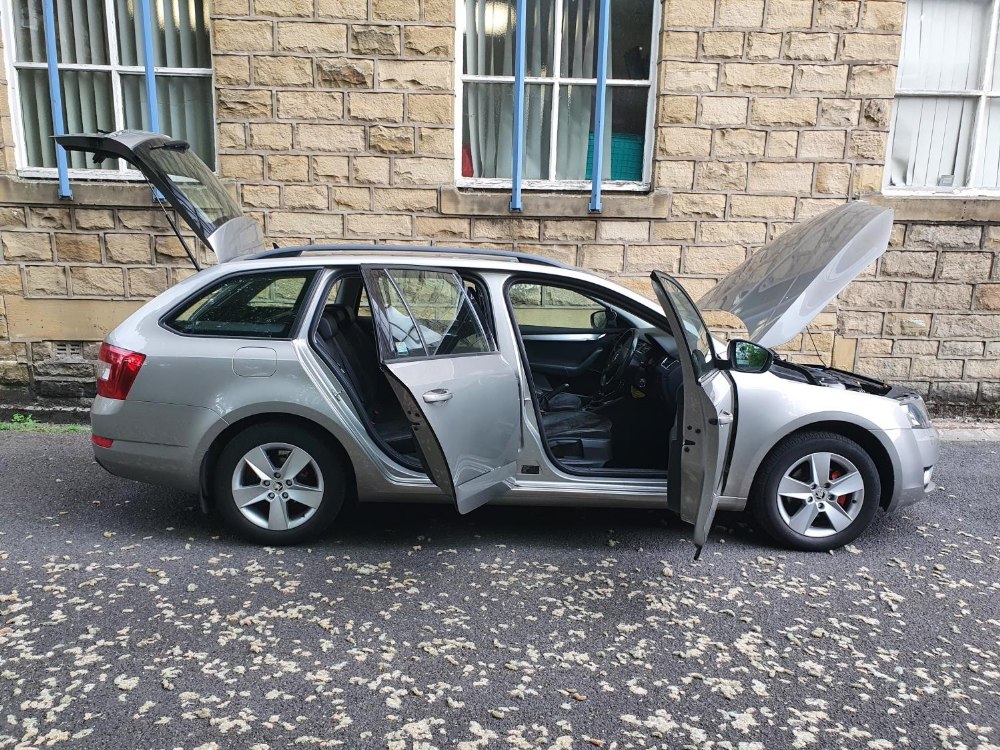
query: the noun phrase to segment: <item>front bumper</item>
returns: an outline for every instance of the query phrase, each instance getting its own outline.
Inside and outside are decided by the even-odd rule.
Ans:
[[[924,429],[912,428],[887,432],[894,445],[899,464],[896,474],[896,486],[887,508],[890,512],[912,505],[937,488],[932,478],[939,456],[939,442],[937,430],[931,427]]]

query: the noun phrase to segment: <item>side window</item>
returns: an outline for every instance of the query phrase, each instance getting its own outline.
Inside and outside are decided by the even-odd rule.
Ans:
[[[391,347],[385,354],[392,359],[425,356],[445,356],[489,352],[492,348],[460,280],[453,273],[415,269],[377,269],[368,272],[367,277],[379,302],[379,325]]]
[[[510,285],[508,294],[517,324],[521,327],[532,327],[578,331],[583,330],[595,330],[592,320],[594,313],[605,311],[604,305],[578,292],[558,287],[531,283],[518,282]]]
[[[249,274],[225,279],[201,294],[165,321],[166,326],[181,333],[207,336],[272,339],[289,337],[315,272],[310,270],[301,272]]]

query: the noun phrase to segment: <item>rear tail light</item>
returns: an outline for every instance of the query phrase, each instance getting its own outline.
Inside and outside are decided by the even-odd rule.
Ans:
[[[98,447],[107,448],[111,448],[113,444],[113,440],[108,438],[102,437],[96,435],[92,435],[92,443]]]
[[[125,400],[145,360],[145,354],[133,352],[104,343],[101,348],[98,359],[100,364],[98,373],[97,388],[97,395],[111,399]]]

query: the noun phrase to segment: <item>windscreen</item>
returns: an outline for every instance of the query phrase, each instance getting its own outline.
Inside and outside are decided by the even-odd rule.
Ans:
[[[142,158],[154,168],[162,172],[164,177],[172,182],[183,198],[194,208],[211,231],[232,219],[242,215],[240,208],[218,179],[200,159],[189,149],[182,149],[170,145],[150,147]]]

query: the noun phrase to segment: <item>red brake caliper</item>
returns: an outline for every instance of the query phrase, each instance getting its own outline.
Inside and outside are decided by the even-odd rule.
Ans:
[[[830,476],[831,481],[834,481],[843,476],[844,472],[836,468],[831,468]],[[847,496],[840,496],[837,500],[837,502],[841,507],[847,509],[849,502]]]

